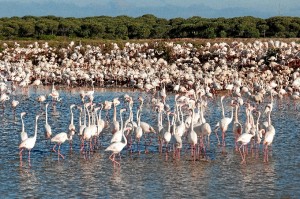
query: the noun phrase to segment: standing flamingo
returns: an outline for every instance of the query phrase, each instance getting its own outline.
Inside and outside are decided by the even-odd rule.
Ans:
[[[73,135],[69,134],[69,138],[67,134],[68,133],[62,132],[60,133],[55,135],[51,140],[51,142],[54,142],[55,144],[52,150],[55,152],[56,152],[55,148],[57,145],[58,143],[58,152],[57,150],[58,156],[58,161],[60,156],[64,159],[64,157],[60,152],[60,148],[61,144],[65,142],[67,140],[72,140],[72,136]]]
[[[222,134],[222,145],[225,146],[225,134],[227,130],[230,123],[232,122],[233,118],[233,106],[230,108],[232,109],[231,116],[230,118],[226,117],[225,116],[223,102],[223,100],[225,96],[222,96],[221,98],[222,114],[223,118],[216,124],[218,125],[216,125],[214,130],[218,140],[219,146],[220,144],[220,143],[217,132],[218,129],[221,128]]]
[[[238,113],[239,107],[239,103],[234,103],[235,107],[235,112],[233,126],[233,131],[235,139],[234,141],[235,143],[235,149],[237,152],[238,148],[237,141],[238,137],[242,134],[243,129],[241,124],[238,119]]]
[[[71,150],[72,148],[72,138],[75,134],[76,130],[75,128],[74,121],[73,111],[72,110],[74,106],[75,108],[75,105],[73,104],[71,105],[70,106],[70,111],[71,115],[69,129],[69,137],[70,139],[69,138],[70,145]]]
[[[45,114],[46,112],[45,121],[45,137],[47,140],[51,138],[52,134],[51,126],[48,124],[48,114],[47,112],[49,103],[47,103],[45,107]]]
[[[268,125],[265,132],[266,132],[265,135],[263,143],[264,147],[265,145],[264,150],[264,162],[268,162],[268,155],[269,151],[268,146],[272,144],[275,134],[275,129],[271,122],[271,116],[270,118],[271,112],[272,111],[268,111]]]
[[[110,160],[114,163],[118,164],[120,167],[120,163],[115,160],[115,155],[120,153],[127,144],[127,140],[123,130],[122,128],[122,137],[123,137],[125,142],[124,143],[120,141],[121,142],[115,142],[113,143],[104,150],[107,151],[112,151],[112,153],[109,157]],[[121,125],[123,126],[122,123]]]
[[[190,129],[190,133],[188,135],[188,140],[191,145],[192,156],[194,157],[194,162],[196,157],[195,151],[196,152],[197,139],[197,135],[195,131],[194,130],[194,120],[193,122],[194,118],[193,120],[194,116],[194,107],[193,107],[189,110],[193,113],[191,114],[192,116],[191,124]]]
[[[141,121],[140,123],[140,109],[138,109],[136,114],[137,122],[137,127],[135,129],[135,136],[137,140],[137,144],[138,152],[140,153],[139,145],[141,137],[142,137],[143,133],[143,131],[140,125]]]
[[[35,146],[37,135],[37,126],[39,115],[37,115],[36,118],[35,125],[35,129],[34,136],[29,138],[28,138],[22,142],[21,143],[19,146],[20,152],[19,152],[21,164],[22,167],[22,151],[25,149],[29,150],[28,151],[28,158],[29,166],[31,166],[30,161],[30,153],[31,149]]]

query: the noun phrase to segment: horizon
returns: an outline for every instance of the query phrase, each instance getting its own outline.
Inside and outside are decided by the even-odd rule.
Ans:
[[[108,16],[113,17],[120,16],[139,17],[143,15],[150,14],[160,18],[170,19],[175,18],[189,18],[195,16],[206,18],[229,18],[249,16],[264,19],[277,16],[296,17],[300,17],[300,6],[296,0],[288,0],[284,2],[284,4],[267,0],[262,2],[258,0],[254,0],[250,2],[246,1],[230,0],[225,0],[221,3],[216,0],[208,2],[201,0],[188,0],[183,2],[178,0],[164,0],[160,1],[150,0],[147,1],[143,0],[136,2],[132,0],[112,0],[114,1],[104,0],[99,1],[93,0],[87,0],[84,2],[77,0],[65,0],[63,3],[58,0],[45,0],[41,1],[37,0],[0,0],[0,18],[11,17],[15,17],[34,16],[38,17],[43,16],[54,16],[68,18],[68,17],[81,18],[97,16]]]

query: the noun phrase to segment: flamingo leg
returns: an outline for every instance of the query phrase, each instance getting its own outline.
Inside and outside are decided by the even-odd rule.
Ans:
[[[28,150],[28,158],[29,166],[31,166],[30,159],[30,151],[32,150]]]
[[[64,160],[65,158],[64,157],[60,152],[60,148],[61,144],[59,144],[58,151],[58,159],[59,161],[59,156],[61,156]]]
[[[55,148],[57,144],[55,144],[52,150],[52,151],[56,152]]]
[[[241,165],[244,161],[244,156],[241,150],[242,146],[243,147],[242,143],[240,147],[239,146],[239,151],[242,158]]]
[[[21,149],[19,153],[21,165],[22,167],[22,153],[23,149]]]

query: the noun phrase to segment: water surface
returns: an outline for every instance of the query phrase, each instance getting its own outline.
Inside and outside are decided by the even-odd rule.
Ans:
[[[73,197],[90,198],[241,198],[300,198],[300,186],[299,125],[299,113],[287,98],[284,104],[280,104],[276,101],[272,116],[272,121],[276,131],[274,142],[270,154],[269,163],[264,163],[261,151],[258,158],[248,156],[246,165],[240,165],[241,158],[240,154],[234,151],[232,131],[231,125],[226,137],[227,145],[225,150],[218,147],[215,135],[211,134],[211,145],[208,151],[208,160],[192,161],[189,150],[184,148],[180,160],[174,159],[170,156],[166,161],[165,153],[159,155],[156,139],[149,148],[149,153],[145,155],[143,147],[141,154],[136,153],[136,147],[132,154],[127,150],[122,151],[121,168],[115,168],[108,158],[111,153],[103,151],[109,144],[111,134],[110,129],[106,129],[101,140],[102,146],[86,159],[79,153],[79,138],[75,135],[73,151],[70,151],[68,142],[61,146],[61,151],[67,159],[58,161],[56,154],[50,151],[53,144],[47,145],[44,139],[44,126],[45,122],[44,107],[34,100],[39,94],[50,94],[50,86],[37,89],[32,88],[25,92],[19,91],[11,98],[21,101],[15,112],[10,108],[10,102],[6,102],[4,110],[0,109],[1,132],[0,165],[0,194],[2,198],[69,198]],[[63,100],[52,106],[50,97],[46,100],[50,103],[48,112],[50,125],[54,134],[64,131],[66,132],[70,122],[70,114],[69,107],[72,103],[80,104],[79,89],[68,90],[58,89]],[[23,166],[20,167],[18,149],[21,127],[20,114],[23,110],[28,114],[24,117],[26,132],[32,137],[34,130],[34,119],[36,114],[41,114],[38,123],[38,134],[36,144],[31,153],[31,167],[28,166],[27,152],[23,153]],[[100,89],[95,91],[95,102],[101,102],[122,96],[126,93],[132,96],[135,101],[140,94],[148,100],[150,96],[138,91],[114,89],[106,90]],[[206,119],[213,128],[221,117],[221,111],[219,98],[209,101],[208,108],[205,114]],[[150,123],[156,127],[156,115],[147,102],[142,114],[142,120]],[[229,98],[225,98],[226,115],[230,116]],[[244,108],[242,108],[240,115],[240,120],[243,124],[245,120]],[[78,110],[74,110],[76,127],[78,128]],[[168,102],[173,106],[174,96],[168,97]],[[126,106],[122,102],[118,109]],[[138,104],[134,103],[134,113]],[[111,110],[108,115],[113,115]],[[127,112],[125,118],[129,116]]]

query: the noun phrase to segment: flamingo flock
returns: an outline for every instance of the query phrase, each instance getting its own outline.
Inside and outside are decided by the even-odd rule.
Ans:
[[[69,108],[70,116],[70,123],[65,132],[56,133],[52,132],[51,127],[48,121],[48,111],[49,101],[45,105],[45,134],[44,139],[50,141],[54,144],[52,149],[57,155],[58,160],[66,158],[61,151],[61,145],[68,140],[70,144],[70,151],[79,149],[85,160],[98,150],[101,150],[104,146],[104,151],[111,151],[109,158],[115,167],[115,165],[121,166],[121,162],[117,160],[116,155],[120,155],[122,151],[141,154],[141,147],[144,147],[144,152],[149,154],[149,148],[156,148],[160,154],[165,154],[166,160],[171,157],[174,159],[180,159],[183,154],[190,150],[190,155],[193,161],[209,160],[208,150],[210,150],[212,128],[214,125],[214,131],[218,142],[216,144],[221,148],[226,148],[225,141],[231,142],[226,138],[227,133],[233,133],[235,150],[240,153],[242,164],[246,164],[247,157],[249,149],[255,153],[257,157],[261,150],[263,154],[263,162],[269,162],[269,146],[272,145],[275,135],[275,128],[272,124],[271,115],[274,105],[273,96],[269,98],[272,100],[263,107],[248,100],[244,103],[242,97],[234,97],[232,94],[218,95],[213,96],[217,99],[221,95],[219,103],[221,108],[221,119],[214,124],[208,121],[205,116],[209,98],[203,95],[201,90],[196,90],[194,95],[183,93],[175,95],[166,91],[162,96],[160,91],[153,95],[150,91],[144,99],[141,95],[134,101],[134,97],[127,94],[114,98],[110,101],[96,102],[98,100],[85,94],[84,100],[81,99],[79,104],[71,104]],[[28,160],[30,166],[30,153],[36,142],[38,131],[37,126],[39,115],[36,116],[36,120],[34,136],[30,137],[25,131],[23,117],[27,113],[21,112],[22,129],[20,134],[21,138],[21,142],[19,146],[21,165],[23,150],[28,150]],[[142,114],[145,109],[145,105],[157,117],[156,122],[149,123],[145,121]],[[241,107],[245,110],[246,120],[244,125],[239,122],[240,110]],[[73,148],[72,140],[78,137],[80,146]],[[103,134],[111,137],[109,146],[103,139]],[[104,119],[101,111],[105,109],[105,104],[112,104],[106,109],[107,113]],[[260,122],[261,113],[266,116],[267,122]],[[231,116],[226,118],[226,112],[228,112],[225,107],[230,107]],[[79,124],[74,123],[74,117],[78,118]],[[222,135],[222,142],[219,141],[218,133]],[[109,118],[109,111],[112,111],[112,119]],[[224,106],[224,99],[230,104]],[[232,132],[228,131],[232,122]],[[56,107],[56,103],[52,101],[52,105]],[[263,145],[262,150],[260,145],[261,141]],[[145,101],[150,104],[144,105]],[[135,118],[133,109],[136,111]],[[98,91],[94,91],[91,96]],[[122,106],[118,110],[117,106]],[[119,121],[117,116],[119,112]]]
[[[50,84],[52,87],[48,95],[40,95],[35,99],[40,105],[40,109],[45,111],[44,139],[57,144],[52,148],[54,152],[58,144],[58,158],[65,158],[59,148],[68,139],[71,151],[74,145],[73,140],[78,136],[80,143],[80,151],[87,159],[87,154],[91,154],[103,144],[100,138],[104,133],[111,132],[111,145],[105,149],[112,152],[109,158],[114,164],[120,165],[115,156],[126,149],[130,151],[141,153],[141,146],[145,145],[145,152],[149,152],[149,146],[156,144],[160,153],[166,153],[166,158],[172,153],[172,157],[177,159],[189,148],[194,161],[208,158],[207,153],[211,140],[211,135],[213,131],[219,146],[225,149],[230,141],[226,138],[229,133],[233,133],[235,150],[240,153],[242,164],[246,163],[249,146],[251,151],[255,150],[259,154],[260,144],[263,144],[264,161],[269,162],[269,148],[275,137],[275,129],[271,119],[274,103],[274,98],[280,102],[286,98],[293,100],[295,109],[300,98],[299,90],[300,86],[299,51],[300,45],[295,42],[288,43],[271,40],[267,42],[256,41],[252,43],[235,42],[229,43],[222,42],[212,44],[208,42],[197,47],[190,43],[177,44],[173,42],[164,42],[164,46],[170,50],[171,58],[167,61],[163,55],[167,53],[163,50],[157,50],[158,43],[151,44],[145,43],[126,43],[122,47],[112,42],[112,49],[108,52],[104,51],[104,46],[79,45],[75,46],[74,42],[70,43],[68,47],[59,49],[50,47],[47,43],[41,45],[37,42],[24,48],[16,44],[10,48],[7,44],[0,55],[0,101],[4,110],[8,100],[14,112],[23,104],[14,98],[14,94],[17,89],[24,91],[31,86],[35,88]],[[56,103],[64,101],[56,87],[57,85],[69,87],[92,86],[90,91],[79,91],[81,104],[73,104],[69,107],[70,121],[66,131],[61,133],[53,132],[48,120],[48,107],[50,103],[56,108]],[[148,94],[148,99],[140,97],[135,100],[129,94],[100,102],[95,98],[96,88],[104,86],[116,87],[117,86],[133,88]],[[23,119],[26,113],[22,113],[21,118],[23,125],[21,132],[20,158],[24,149],[30,151],[35,145],[37,133],[32,138],[25,131]],[[205,114],[208,105],[212,101],[218,100],[220,95],[221,112],[219,121],[208,121]],[[150,106],[155,113],[157,124],[146,122],[144,117]],[[239,118],[243,112],[246,120],[244,124]],[[268,117],[267,121],[259,122],[262,117]],[[79,124],[74,123],[74,118],[78,118]],[[112,110],[113,117],[109,117]],[[228,111],[224,109],[230,107]]]

